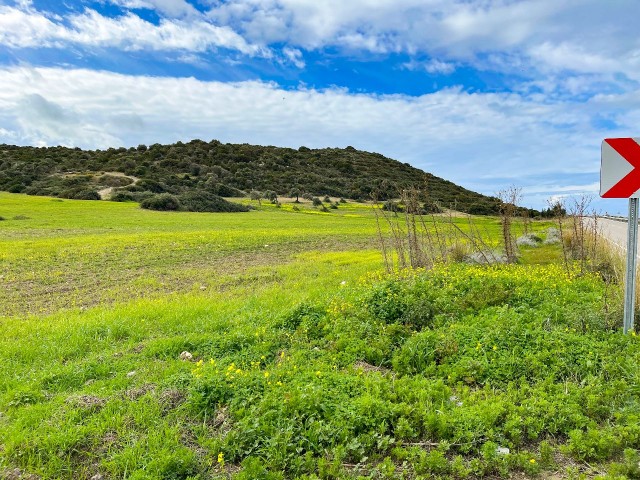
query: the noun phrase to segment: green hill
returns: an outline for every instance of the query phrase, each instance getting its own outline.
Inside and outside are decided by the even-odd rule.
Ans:
[[[404,163],[373,153],[356,150],[352,147],[316,149],[301,147],[297,149],[241,144],[224,144],[216,140],[209,142],[194,140],[188,143],[177,142],[171,145],[154,145],[91,151],[64,147],[23,147],[0,144],[0,190],[33,195],[47,195],[68,198],[98,199],[100,190],[109,188],[113,199],[142,201],[153,194],[164,193],[179,195],[194,191],[228,197],[245,196],[252,190],[274,191],[281,196],[286,195],[294,188],[313,195],[326,195],[362,200],[370,199],[374,195],[381,200],[396,197],[401,189],[412,187],[427,191],[430,199],[443,207],[476,214],[497,213],[499,199],[476,193]]]

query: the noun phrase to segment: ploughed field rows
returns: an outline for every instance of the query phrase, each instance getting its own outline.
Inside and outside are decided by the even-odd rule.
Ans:
[[[293,213],[265,205],[266,210],[237,214],[199,214],[145,211],[133,203],[85,202],[6,194],[0,193],[0,215],[7,220],[0,221],[0,275],[4,284],[0,294],[0,316],[48,313],[67,307],[85,307],[137,298],[200,291],[204,294],[224,288],[238,276],[258,267],[290,262],[295,254],[313,250],[335,250],[375,248],[375,225],[370,215],[370,209],[360,205],[342,209],[339,215]],[[254,274],[257,282],[268,273]]]
[[[620,333],[619,291],[595,275],[567,271],[563,264],[482,266],[452,264],[395,275],[383,274],[381,253],[364,247],[376,233],[375,217],[355,205],[347,215],[313,215],[273,208],[235,215],[166,214],[141,211],[131,204],[61,202],[6,194],[0,202],[3,281],[20,282],[33,271],[35,287],[59,270],[77,292],[92,292],[91,276],[104,268],[112,284],[119,268],[122,281],[112,295],[79,305],[103,304],[84,309],[45,301],[47,295],[35,289],[6,297],[15,303],[0,321],[0,473],[11,478],[250,479],[313,478],[595,478],[633,478],[639,476],[640,421],[640,339]],[[185,279],[171,296],[150,286],[160,271]],[[546,247],[522,249],[525,260],[539,259]],[[483,219],[483,227],[497,233],[496,219]],[[137,287],[140,299],[126,293]],[[233,265],[253,258],[251,265]]]

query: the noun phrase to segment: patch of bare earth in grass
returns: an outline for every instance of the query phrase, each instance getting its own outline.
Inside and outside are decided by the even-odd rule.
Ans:
[[[145,298],[151,299],[173,294],[196,292],[206,296],[242,284],[278,282],[278,276],[263,273],[253,279],[247,274],[262,267],[276,266],[291,262],[296,254],[306,251],[318,250],[326,252],[375,248],[374,240],[363,239],[346,243],[341,238],[325,238],[316,240],[274,245],[264,245],[259,248],[245,251],[200,251],[195,249],[172,256],[167,255],[161,259],[147,258],[140,252],[137,263],[130,261],[131,254],[127,253],[120,257],[115,254],[63,266],[64,275],[53,276],[45,266],[29,271],[23,269],[6,276],[3,287],[0,291],[0,317],[49,314],[66,308],[89,308],[100,305],[107,305]]]

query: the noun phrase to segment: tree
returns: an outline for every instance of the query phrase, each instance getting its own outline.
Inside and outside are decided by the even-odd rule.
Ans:
[[[250,193],[250,199],[253,200],[257,200],[259,205],[260,207],[261,205],[261,199],[263,195],[262,193],[256,190],[252,190]]]
[[[294,196],[295,198],[295,203],[300,203],[299,200],[299,196],[301,195],[301,191],[299,188],[296,187],[292,188],[288,195],[293,198]]]
[[[264,198],[268,199],[269,200],[273,203],[276,204],[277,202],[278,201],[276,192],[271,190],[268,190],[264,192]]]

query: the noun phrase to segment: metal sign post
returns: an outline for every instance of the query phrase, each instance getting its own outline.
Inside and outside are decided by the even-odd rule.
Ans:
[[[602,143],[601,150],[600,195],[604,198],[629,198],[628,232],[627,241],[627,257],[625,277],[625,292],[623,329],[625,334],[634,329],[635,292],[638,236],[638,214],[640,191],[640,138],[606,138]]]
[[[634,329],[635,290],[638,234],[638,210],[639,198],[629,198],[629,205],[628,229],[627,246],[627,255],[625,281],[624,321],[624,333]]]

